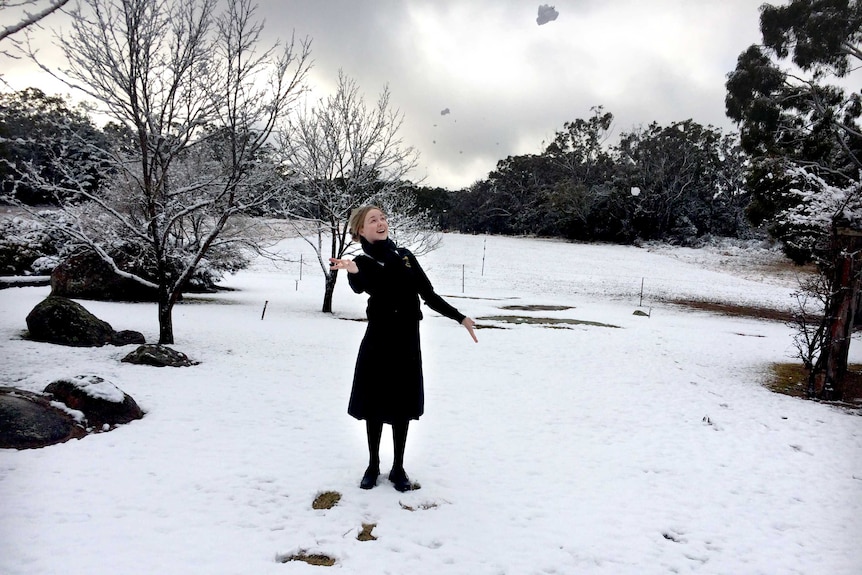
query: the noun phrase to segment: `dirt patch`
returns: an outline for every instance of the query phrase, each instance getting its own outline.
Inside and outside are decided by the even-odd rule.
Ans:
[[[441,294],[447,299],[451,298],[456,299],[463,299],[485,301],[504,301],[520,299],[517,297],[502,297],[498,298],[490,297],[483,297],[471,296],[448,294]]]
[[[362,529],[358,535],[357,535],[356,539],[360,541],[370,541],[377,540],[377,537],[372,534],[373,529],[376,527],[376,524],[372,524],[362,523]]]
[[[537,325],[549,328],[559,328],[571,325],[583,325],[597,327],[619,328],[619,326],[590,321],[565,318],[554,318],[540,317],[499,315],[497,316],[485,316],[477,318],[477,321],[490,321],[517,324],[522,324]]]
[[[508,305],[501,307],[501,309],[515,311],[563,311],[573,309],[571,306],[551,305]]]
[[[281,563],[287,563],[293,561],[300,561],[317,566],[334,566],[336,562],[335,559],[324,554],[309,554],[305,551],[300,551],[293,554],[278,557],[277,560]]]
[[[778,310],[770,308],[743,305],[719,302],[677,299],[672,299],[665,302],[688,308],[731,316],[786,322],[792,321],[793,317],[790,310]]]
[[[326,509],[330,509],[337,505],[343,495],[335,491],[327,491],[318,494],[312,504],[312,508],[317,510]]]

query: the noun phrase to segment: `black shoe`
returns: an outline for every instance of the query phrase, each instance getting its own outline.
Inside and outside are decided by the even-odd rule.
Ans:
[[[400,468],[393,468],[390,472],[388,478],[392,482],[395,489],[400,492],[406,492],[414,489],[413,485],[410,481],[404,469],[399,467]]]
[[[366,490],[371,489],[376,486],[379,473],[379,468],[375,466],[369,466],[366,470],[364,474],[360,483],[360,488]]]

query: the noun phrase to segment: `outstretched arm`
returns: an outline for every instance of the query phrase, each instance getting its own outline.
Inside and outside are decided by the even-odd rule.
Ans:
[[[432,309],[445,316],[457,321],[466,328],[473,341],[479,343],[475,333],[476,324],[474,320],[465,316],[447,302],[435,292],[432,285],[418,262],[412,254],[409,254],[411,266],[415,266],[415,271],[419,286],[419,292],[426,304]]]

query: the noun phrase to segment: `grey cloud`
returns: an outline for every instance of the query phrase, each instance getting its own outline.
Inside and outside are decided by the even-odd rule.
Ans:
[[[266,20],[261,48],[279,39],[311,37],[314,65],[310,82],[321,91],[334,85],[339,69],[355,80],[371,105],[386,85],[390,89],[392,105],[404,114],[402,141],[420,151],[422,172],[428,174],[427,184],[458,188],[484,177],[507,155],[537,152],[566,122],[589,117],[593,106],[602,105],[615,115],[615,131],[624,131],[655,121],[664,124],[688,119],[729,129],[723,106],[725,75],[732,70],[739,53],[758,40],[759,0],[580,0],[562,5],[566,16],[545,27],[533,24],[537,4],[516,0],[324,0],[260,0],[257,16]],[[440,30],[433,46],[425,44],[425,16],[435,18]],[[678,33],[690,33],[689,43],[676,54],[658,50],[664,43],[673,46]],[[488,53],[481,60],[463,48],[478,38]],[[662,33],[661,24],[675,24],[674,33]],[[50,29],[39,40],[50,45]],[[465,62],[473,62],[475,69],[464,69]]]

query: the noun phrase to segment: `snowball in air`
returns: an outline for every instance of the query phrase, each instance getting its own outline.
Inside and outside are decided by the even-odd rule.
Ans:
[[[442,115],[447,115],[450,113],[450,109],[448,107],[444,109],[439,113]]]
[[[639,187],[632,187],[630,191],[632,196],[636,197],[640,195],[641,191]]]
[[[559,14],[556,10],[554,6],[544,5],[540,5],[538,8],[538,16],[536,20],[538,25],[542,25],[554,20],[556,20]]]

